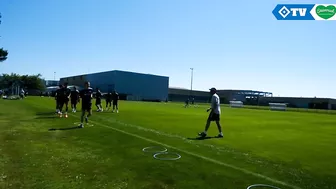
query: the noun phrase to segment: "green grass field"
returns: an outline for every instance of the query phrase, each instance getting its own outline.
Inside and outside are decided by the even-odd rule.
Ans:
[[[108,112],[94,113],[90,120],[93,126],[80,129],[73,129],[49,131],[49,129],[64,129],[74,127],[74,123],[79,121],[80,112],[70,114],[69,118],[59,118],[54,115],[55,101],[51,98],[29,97],[23,100],[0,100],[0,188],[13,189],[25,188],[58,189],[85,188],[138,189],[195,189],[199,188],[220,189],[245,189],[250,185],[259,183],[272,185],[284,189],[327,189],[336,188],[336,115],[298,112],[278,112],[263,110],[222,108],[221,122],[224,129],[224,139],[214,138],[203,140],[195,140],[197,133],[203,130],[207,114],[205,110],[207,106],[184,108],[182,104],[133,102],[120,101],[120,114]],[[177,152],[182,156],[180,160],[173,161],[155,160],[152,153],[144,153],[142,149],[149,146],[167,147],[168,152]],[[209,131],[209,135],[214,136],[218,134],[214,122]]]

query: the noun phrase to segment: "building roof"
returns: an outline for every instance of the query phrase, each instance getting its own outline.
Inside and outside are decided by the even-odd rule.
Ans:
[[[133,72],[129,71],[115,70],[111,70],[109,71],[105,71],[92,73],[82,74],[75,75],[64,77],[61,78],[61,79],[73,77],[79,76],[83,76],[90,75],[99,74],[111,72],[111,73],[116,72],[132,73],[135,74],[148,75],[160,77],[165,77],[170,78],[167,76],[158,75],[146,73]]]
[[[272,93],[270,92],[259,91],[251,90],[245,90],[229,89],[217,89],[218,94],[219,93],[224,92],[242,92],[247,93],[245,92],[260,93]],[[190,89],[179,87],[169,87],[169,89],[180,90],[188,90],[188,91],[192,89]],[[209,90],[192,90],[194,91],[205,92],[209,92]]]
[[[169,89],[173,89],[182,90],[191,90],[186,88],[180,87],[169,87]]]
[[[271,92],[262,91],[250,90],[244,90],[230,89],[217,89],[217,92],[245,92],[260,93],[273,93]]]
[[[321,97],[322,98],[318,97],[284,97],[274,96],[272,97],[261,97],[263,98],[267,98],[271,99],[269,98],[278,99],[308,99],[306,100],[311,99],[326,100],[336,100],[336,99],[331,98],[327,98]]]

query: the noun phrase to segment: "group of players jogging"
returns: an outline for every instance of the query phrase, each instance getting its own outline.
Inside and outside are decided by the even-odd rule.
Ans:
[[[93,94],[94,94],[93,90],[90,86],[90,82],[85,82],[83,90],[79,91],[74,87],[73,90],[68,88],[68,83],[59,86],[59,88],[56,92],[55,96],[56,104],[56,112],[61,118],[63,114],[62,110],[65,105],[65,111],[64,116],[68,117],[67,113],[68,111],[68,106],[70,100],[71,102],[72,112],[75,113],[77,109],[77,103],[79,103],[81,98],[82,104],[82,108],[81,121],[79,127],[82,128],[84,127],[83,122],[88,123],[88,119],[92,114],[92,104]],[[211,107],[207,109],[207,112],[211,111],[210,112],[205,128],[203,132],[199,133],[199,136],[203,138],[207,136],[207,132],[209,128],[212,121],[215,121],[218,128],[219,133],[217,137],[223,138],[222,128],[220,122],[220,116],[221,112],[220,105],[220,99],[217,93],[216,88],[211,88],[210,92],[212,96],[211,101]],[[113,112],[116,110],[118,114],[118,105],[119,95],[115,90],[113,93],[108,93],[105,95],[106,103],[106,109],[108,110],[111,106],[113,101]],[[101,103],[103,95],[97,87],[96,92],[96,105],[98,113],[103,111]],[[186,108],[189,104],[189,100],[188,103],[186,101]]]
[[[61,117],[68,117],[69,103],[70,101],[71,103],[72,112],[75,113],[77,110],[77,104],[80,103],[80,98],[82,102],[82,109],[81,122],[80,127],[84,127],[83,124],[84,118],[86,123],[88,123],[88,119],[92,114],[92,102],[94,91],[90,86],[90,82],[85,82],[83,90],[77,90],[75,86],[72,90],[68,88],[68,83],[64,83],[63,85],[59,85],[59,89],[55,92],[56,108],[56,113]],[[97,112],[103,112],[102,103],[102,98],[105,97],[106,103],[106,110],[108,110],[113,103],[113,112],[118,112],[118,105],[119,95],[115,90],[113,93],[109,92],[104,96],[98,88],[96,90],[96,102],[95,104],[97,108]],[[65,105],[65,111],[63,114],[63,108]]]

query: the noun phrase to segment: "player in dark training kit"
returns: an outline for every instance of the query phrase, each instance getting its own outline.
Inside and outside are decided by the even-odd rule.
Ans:
[[[112,93],[108,92],[110,93],[108,93],[105,95],[106,105],[106,109],[107,111],[110,107],[111,109],[112,103]]]
[[[102,94],[99,89],[98,87],[96,90],[96,104],[95,104],[97,108],[97,112],[102,112],[103,110],[101,103],[102,95]]]
[[[115,112],[115,108],[117,113],[119,112],[118,109],[118,105],[119,95],[115,90],[112,94],[113,106],[113,112]]]
[[[61,85],[59,85],[59,89],[56,90],[55,94],[56,108],[56,112],[57,114],[61,114],[60,110],[61,98],[61,93],[63,86]]]
[[[64,83],[64,85],[61,91],[61,97],[62,95],[61,99],[60,112],[60,117],[62,117],[62,111],[64,104],[65,106],[65,113],[64,117],[67,118],[68,116],[69,101],[70,101],[71,90],[68,87],[68,83]]]
[[[189,97],[185,102],[185,108],[189,107],[189,101],[190,103]]]
[[[75,86],[73,89],[73,91],[71,91],[71,101],[72,111],[74,114],[77,110],[77,104],[79,101],[79,92],[76,88]]]
[[[88,116],[89,118],[92,114],[92,105],[93,91],[91,87],[90,89],[90,84],[89,82],[85,82],[85,86],[83,90],[80,91],[80,95],[82,102],[82,108],[81,121],[81,125],[80,123],[79,127],[82,128],[84,127],[83,123],[84,119],[84,116],[85,118],[86,123],[88,123]],[[85,115],[86,111],[88,114],[85,116]]]

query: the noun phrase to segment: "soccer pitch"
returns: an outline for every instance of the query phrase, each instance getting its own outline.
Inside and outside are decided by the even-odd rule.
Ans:
[[[79,120],[80,112],[69,114],[69,118],[59,118],[54,115],[55,101],[51,98],[29,97],[23,100],[0,100],[0,188],[12,189],[27,188],[55,189],[68,188],[155,189],[245,189],[252,184],[266,184],[285,189],[325,189],[336,188],[336,115],[295,112],[278,112],[263,110],[222,108],[221,121],[225,138],[213,138],[202,140],[196,140],[197,133],[203,130],[208,113],[204,110],[209,106],[203,105],[196,107],[184,108],[183,104],[169,103],[155,103],[120,101],[120,114],[109,112],[94,113],[90,120],[93,126],[80,129],[71,129]],[[181,155],[181,159],[174,161],[155,160],[152,153],[143,153],[142,149],[150,146],[158,146],[167,148],[168,152],[175,152]],[[208,136],[218,135],[216,124],[212,123]]]

